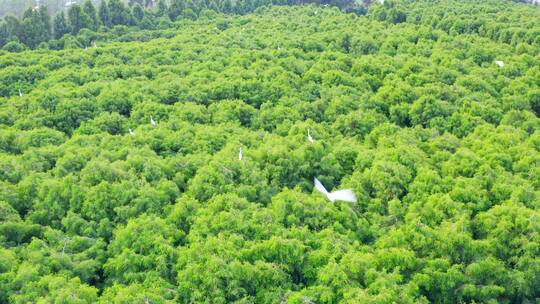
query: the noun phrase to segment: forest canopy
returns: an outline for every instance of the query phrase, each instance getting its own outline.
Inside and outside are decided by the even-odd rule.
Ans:
[[[102,33],[84,27],[76,34],[63,35],[61,47],[31,49],[9,42],[0,53],[0,303],[502,303],[536,303],[540,298],[540,22],[540,8],[501,0],[473,1],[401,1],[372,4],[364,16],[329,6],[262,6],[241,16],[208,9],[145,30],[119,25]],[[316,177],[330,190],[353,189],[358,202],[331,202],[312,188]],[[309,128],[313,143],[306,136]]]

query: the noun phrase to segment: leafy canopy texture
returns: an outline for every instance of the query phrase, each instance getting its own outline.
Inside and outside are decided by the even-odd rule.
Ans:
[[[240,17],[212,13],[141,32],[123,32],[120,26],[111,31],[119,39],[83,49],[79,46],[58,50],[26,50],[0,53],[0,303],[520,303],[537,303],[540,295],[540,9],[500,0],[476,1],[398,1],[372,5],[366,15],[345,14],[336,8],[321,6],[278,6],[262,8]],[[331,201],[314,189],[314,177],[330,192],[350,188],[356,195],[356,202]],[[112,23],[123,16],[108,11]],[[55,21],[66,27],[66,16]]]

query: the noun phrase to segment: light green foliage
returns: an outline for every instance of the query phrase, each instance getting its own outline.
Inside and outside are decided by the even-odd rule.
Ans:
[[[67,32],[69,24],[81,30],[50,43],[51,49],[29,50],[12,40],[4,48],[21,53],[0,52],[0,303],[536,303],[540,297],[540,68],[539,9],[500,0],[476,1],[386,1],[385,5],[373,4],[364,16],[345,13],[332,6],[278,6],[255,9],[259,4],[246,1],[226,2],[159,1],[150,11],[146,1],[111,1],[97,7],[87,3],[56,19],[55,26]],[[312,188],[315,176],[330,190],[350,188],[357,194],[358,203],[330,202]],[[17,30],[17,20],[6,18],[0,24],[0,40],[3,32]],[[39,14],[31,10],[22,26],[29,31]],[[235,12],[240,9],[244,16],[224,15],[216,11]],[[493,61],[502,59],[506,65],[501,69]],[[308,127],[315,142],[307,140]]]

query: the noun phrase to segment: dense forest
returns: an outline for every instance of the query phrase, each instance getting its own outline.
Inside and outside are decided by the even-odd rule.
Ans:
[[[333,6],[261,6],[237,16],[211,9],[183,10],[181,18],[170,18],[171,7],[165,7],[161,18],[152,10],[148,29],[133,25],[99,26],[26,45],[11,39],[0,53],[0,303],[535,303],[540,300],[540,8],[503,0],[469,1],[452,0],[390,1],[372,4],[366,14],[347,13]],[[314,177],[330,190],[353,189],[358,202],[330,201],[314,189]],[[33,10],[31,18],[39,19],[39,10]]]
[[[260,7],[271,5],[285,5],[306,4],[310,2],[325,6],[336,6],[344,11],[364,14],[369,1],[360,5],[351,0],[308,0],[244,0],[240,1],[226,0],[157,0],[137,0],[129,1],[127,5],[121,0],[102,0],[97,8],[93,0],[86,0],[80,5],[73,2],[67,10],[59,10],[51,21],[51,9],[45,5],[38,5],[28,7],[21,18],[8,15],[0,20],[0,48],[13,52],[18,52],[27,48],[58,49],[81,46],[90,39],[105,39],[116,38],[118,32],[131,32],[140,33],[140,31],[171,28],[173,22],[185,19],[193,20],[205,15],[210,11],[228,14],[245,14],[251,12]],[[72,37],[78,35],[78,40]]]

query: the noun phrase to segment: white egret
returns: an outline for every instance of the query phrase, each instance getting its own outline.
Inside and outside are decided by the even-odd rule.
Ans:
[[[333,192],[328,192],[324,186],[322,184],[317,178],[314,178],[314,182],[316,190],[317,190],[323,194],[332,202],[339,201],[354,202],[358,201],[353,191],[349,189],[335,191]]]
[[[22,91],[19,89],[19,96],[22,97],[23,95]]]
[[[307,131],[307,135],[308,141],[312,144],[314,143],[314,139],[312,137],[310,133],[310,129],[308,127]]]
[[[135,135],[135,133],[131,130],[133,129],[129,128],[129,134],[131,135]]]
[[[239,150],[239,154],[238,157],[240,161],[244,158],[243,157],[242,149],[240,146]]]
[[[502,61],[495,61],[496,65],[500,67],[504,67],[505,63]]]
[[[152,116],[151,115],[150,120],[151,125],[155,127],[156,125],[157,127],[157,122],[154,120]]]

